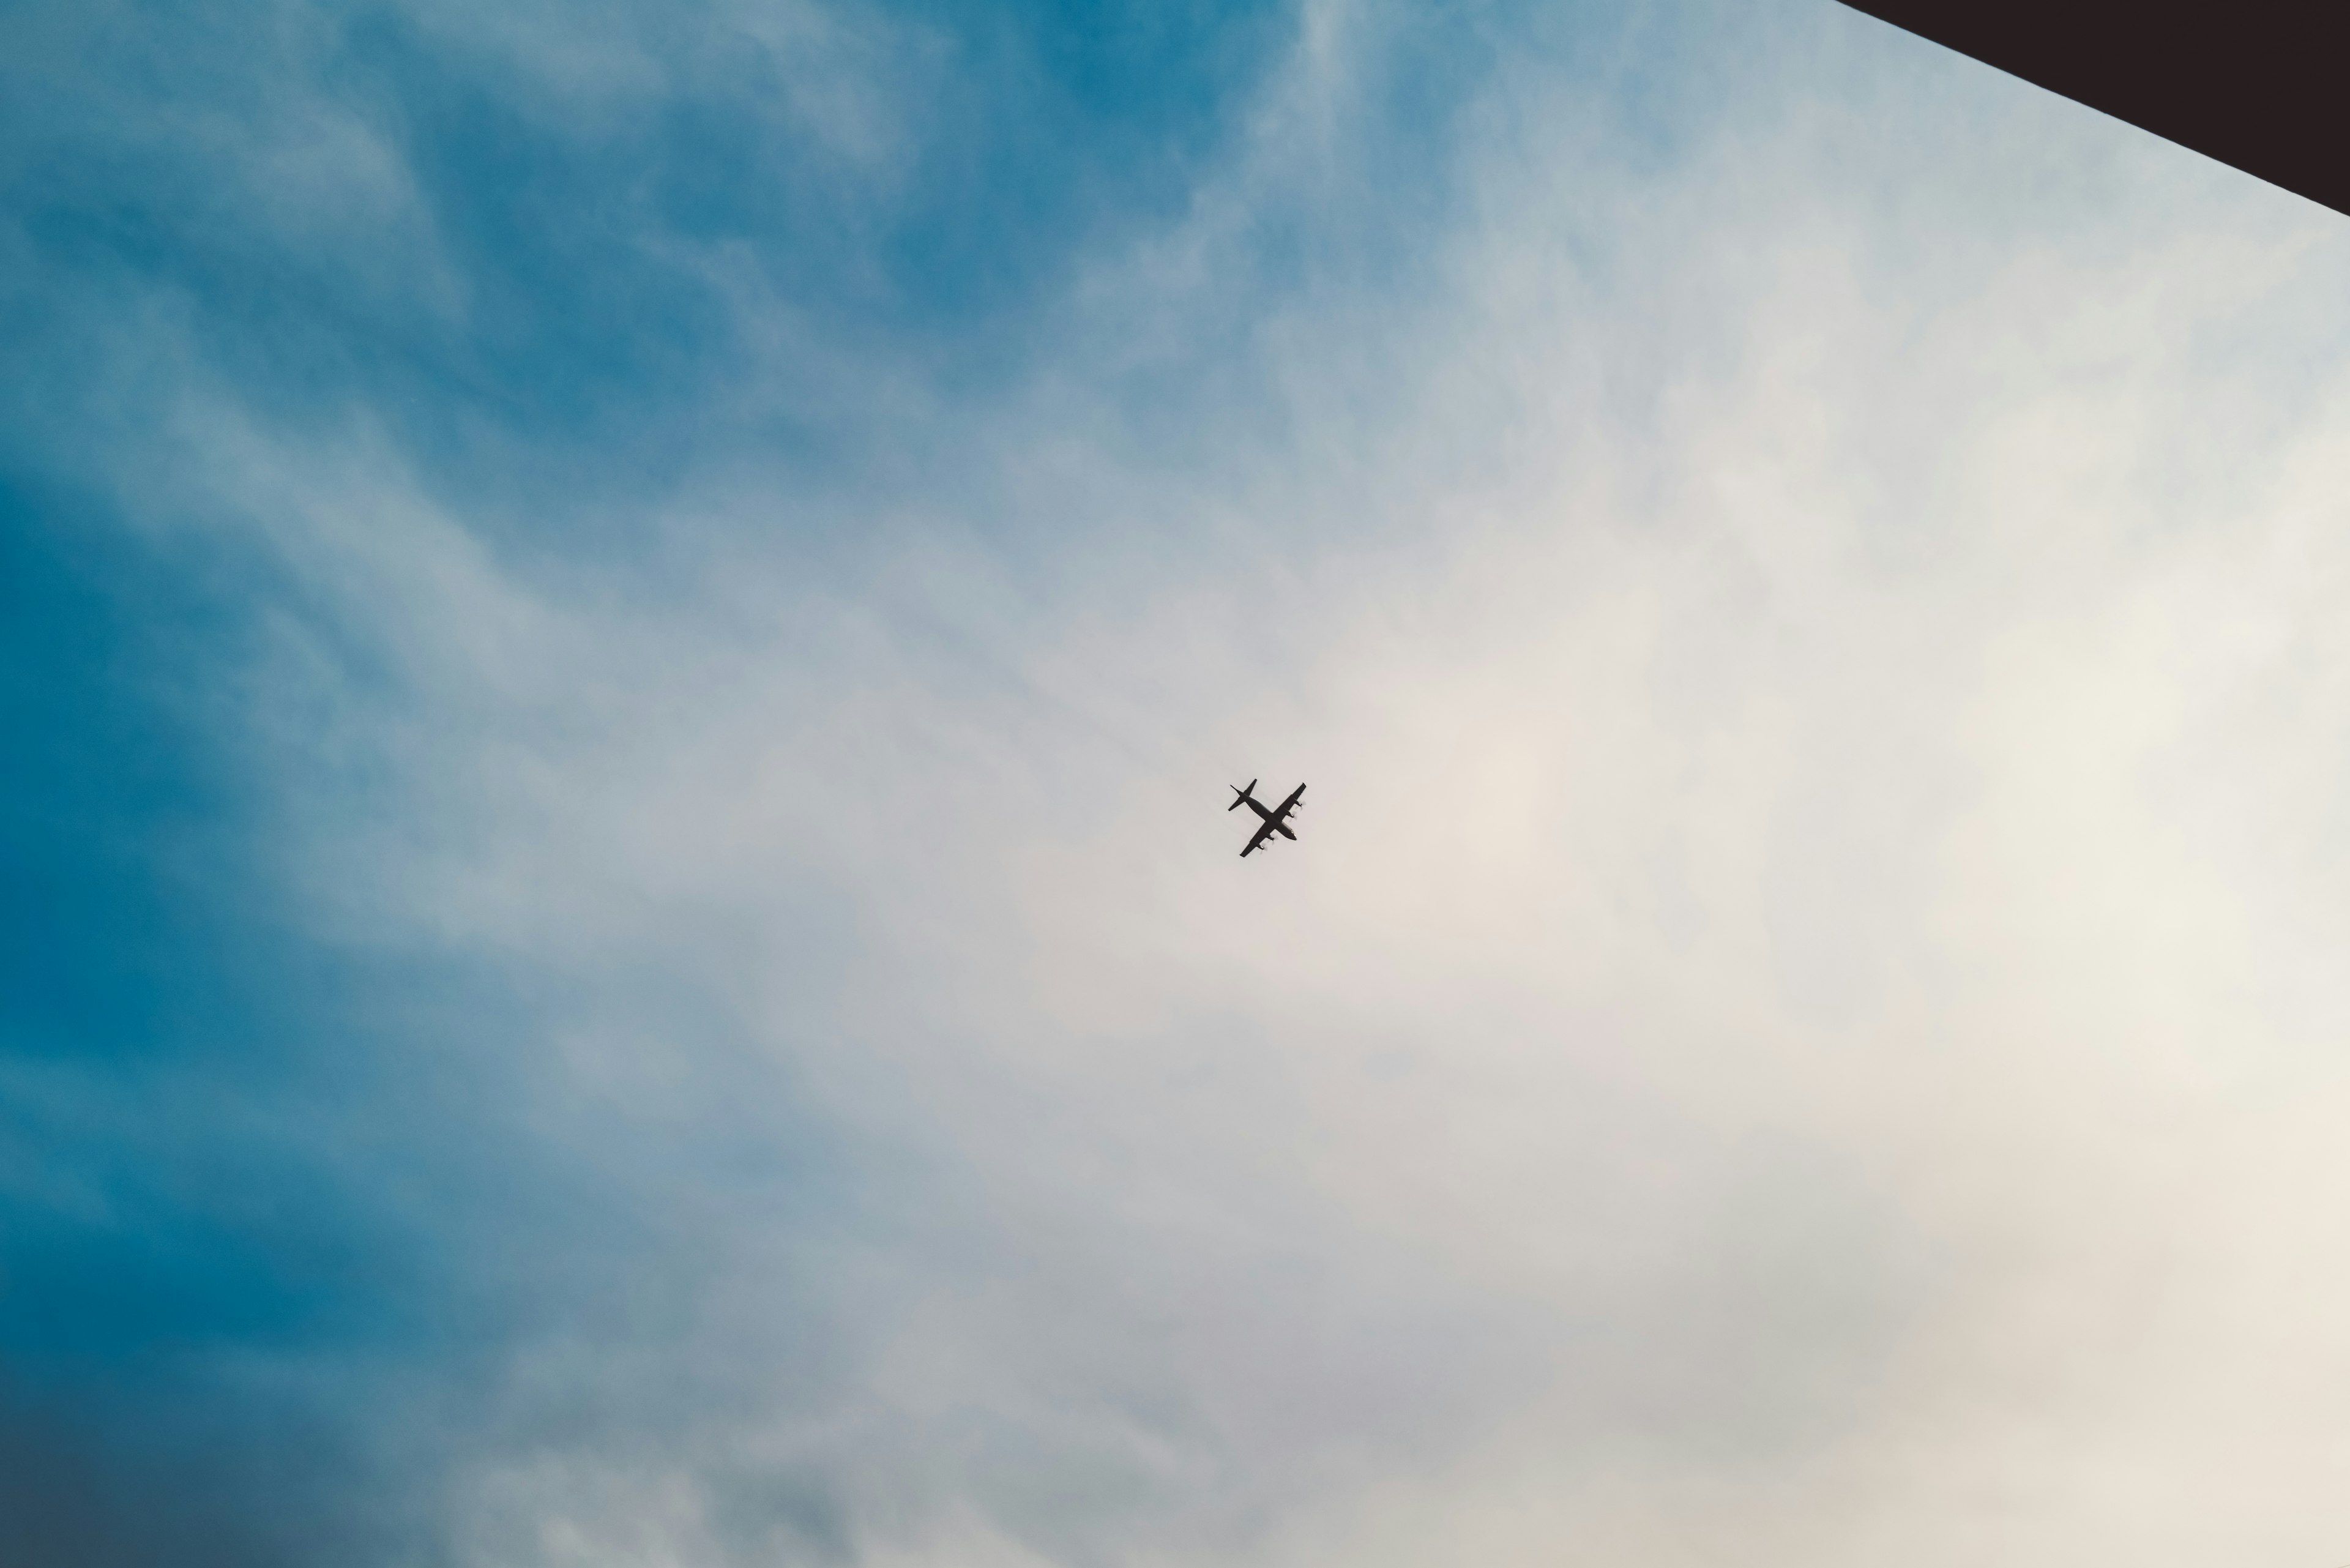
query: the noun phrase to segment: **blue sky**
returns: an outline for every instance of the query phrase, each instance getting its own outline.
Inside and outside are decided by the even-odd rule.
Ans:
[[[1543,1562],[2337,1562],[2344,1556],[2338,1052],[2350,568],[2338,525],[2350,364],[2338,217],[1826,4],[1393,6],[323,5],[27,5],[2,23],[0,601],[10,763],[0,801],[0,1518],[32,1563],[561,1565]],[[1224,784],[1311,783],[1301,843],[1241,865]]]

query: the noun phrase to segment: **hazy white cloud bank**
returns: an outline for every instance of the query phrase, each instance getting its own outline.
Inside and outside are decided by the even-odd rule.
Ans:
[[[1677,9],[1592,33],[1629,52],[1667,36],[1690,65],[1633,103],[1604,61],[1505,21],[1399,255],[1367,262],[1329,236],[1382,234],[1366,94],[1409,32],[1380,13],[1309,6],[1294,52],[1176,220],[1089,254],[1019,385],[975,408],[936,388],[895,404],[920,478],[866,501],[737,452],[684,474],[650,528],[691,543],[659,593],[592,565],[557,571],[501,553],[379,432],[293,439],[251,413],[192,400],[171,476],[244,521],[375,682],[289,618],[254,677],[255,755],[286,806],[286,865],[311,917],[351,944],[465,955],[544,1000],[522,1117],[560,1158],[605,1173],[654,1246],[520,1332],[483,1386],[444,1525],[456,1561],[485,1564],[1218,1563],[2329,1563],[2348,1554],[2350,1182],[2341,1172],[2350,664],[2342,220],[1822,5],[1752,19]],[[1223,787],[1309,783],[1299,842],[1243,863]],[[807,110],[853,150],[890,145],[889,105],[820,95]],[[857,540],[812,564],[776,527],[818,517]],[[1265,256],[1304,213],[1293,275],[1271,286]]]

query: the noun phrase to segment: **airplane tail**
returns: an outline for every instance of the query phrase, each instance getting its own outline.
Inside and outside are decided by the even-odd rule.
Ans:
[[[1237,808],[1251,799],[1253,788],[1258,780],[1253,779],[1247,787],[1234,787],[1235,799],[1227,806],[1228,812]]]

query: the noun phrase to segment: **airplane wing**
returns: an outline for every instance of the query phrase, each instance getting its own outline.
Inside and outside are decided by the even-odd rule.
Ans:
[[[1282,836],[1295,841],[1297,836],[1287,826],[1286,818],[1298,805],[1305,786],[1303,783],[1270,815],[1267,820]]]
[[[1277,821],[1269,815],[1263,822],[1241,853],[1242,857],[1245,857],[1263,845],[1275,830]]]

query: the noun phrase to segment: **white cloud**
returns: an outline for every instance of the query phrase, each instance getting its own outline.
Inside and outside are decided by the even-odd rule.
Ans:
[[[2153,1563],[2342,1554],[2330,1480],[2342,1454],[2340,1072],[2344,639],[2340,221],[1848,20],[1788,13],[1797,39],[1681,163],[1646,176],[1571,103],[1553,113],[1533,65],[1497,78],[1514,104],[1464,135],[1465,212],[1424,298],[1300,291],[1254,319],[1244,374],[1277,421],[1181,410],[1230,438],[1229,462],[1190,472],[1149,459],[1118,391],[1134,363],[1080,319],[1029,400],[975,416],[930,410],[961,470],[820,581],[742,536],[693,603],[633,603],[624,582],[529,578],[414,494],[394,458],[225,445],[216,491],[262,520],[336,624],[396,666],[381,705],[290,653],[276,680],[313,683],[385,788],[359,812],[304,740],[278,753],[306,865],[351,929],[539,965],[583,998],[546,1074],[552,1118],[585,1099],[650,1127],[659,1192],[704,1262],[683,1322],[551,1338],[512,1370],[513,1442],[474,1478],[473,1560],[517,1563],[723,1563],[840,1531],[870,1563],[1503,1561]],[[727,1018],[859,1144],[832,1229],[794,1235],[694,1154],[703,1116],[758,1128],[770,1078],[658,1000],[682,991]],[[1256,148],[1181,231],[1097,267],[1079,308],[1213,295],[1278,149]],[[1310,782],[1301,842],[1242,864],[1222,785]],[[958,500],[1130,525],[1050,532]],[[576,1440],[546,1410],[602,1400]]]

